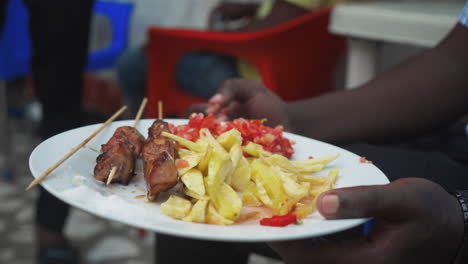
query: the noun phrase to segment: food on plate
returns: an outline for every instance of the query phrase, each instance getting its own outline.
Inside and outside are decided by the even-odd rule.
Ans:
[[[157,118],[148,130],[148,137],[143,145],[142,155],[144,174],[147,187],[147,196],[148,200],[152,201],[156,199],[160,192],[167,191],[179,182],[179,178],[174,156],[176,149],[176,145],[174,141],[163,136],[162,135],[163,132],[169,132],[169,124]]]
[[[128,107],[124,106],[119,110],[90,135],[67,153],[59,160],[42,173],[30,183],[26,189],[27,192],[29,190],[41,182],[53,171],[58,167],[65,161],[68,159],[84,146],[100,132],[106,127],[114,120]]]
[[[119,182],[125,185],[127,185],[134,175],[135,163],[136,160],[140,154],[144,140],[144,137],[140,134],[136,128],[129,126],[123,126],[118,128],[117,128],[113,135],[106,144],[101,145],[101,153],[96,160],[96,165],[94,169],[94,177],[98,180],[110,183],[111,182]]]
[[[242,145],[246,145],[251,142],[261,145],[265,151],[281,154],[289,159],[294,152],[292,146],[295,143],[282,136],[284,128],[281,126],[276,126],[274,129],[263,124],[265,120],[249,120],[241,118],[228,122],[222,123],[212,115],[205,116],[201,113],[197,114],[193,113],[190,117],[188,124],[172,127],[173,134],[194,142],[198,140],[200,135],[199,134],[200,129],[205,128],[209,130],[212,135],[216,138],[225,132],[235,129],[241,133]]]
[[[261,225],[279,227],[283,227],[291,224],[295,224],[297,221],[297,217],[295,213],[292,212],[285,215],[278,216],[278,215],[267,218],[263,218],[260,222]]]
[[[339,169],[330,169],[326,176],[318,176],[316,172],[321,172],[328,164],[337,158],[339,154],[299,161],[289,160],[293,152],[290,141],[282,136],[282,129],[265,128],[261,120],[237,120],[222,124],[208,116],[192,115],[189,124],[171,128],[173,132],[164,131],[160,135],[179,143],[178,158],[175,163],[183,184],[182,195],[172,194],[169,199],[161,205],[161,213],[176,219],[192,222],[222,225],[230,225],[241,221],[244,208],[249,207],[267,208],[269,213],[261,223],[265,225],[283,226],[310,215],[315,209],[315,202],[320,193],[333,188],[339,173]],[[273,131],[279,132],[274,135],[269,133]]]
[[[316,175],[325,169],[328,164],[337,158],[338,154],[304,160],[289,160],[294,152],[292,146],[294,142],[284,137],[282,126],[271,128],[263,125],[264,120],[255,120],[237,119],[231,122],[221,123],[210,115],[205,117],[201,114],[192,114],[187,125],[173,126],[160,119],[156,119],[148,130],[148,137],[145,141],[143,137],[134,127],[120,127],[106,144],[102,145],[102,154],[98,157],[95,172],[96,179],[104,181],[110,180],[127,184],[133,175],[135,163],[141,152],[148,201],[154,201],[160,193],[171,190],[180,180],[181,184],[177,191],[173,191],[168,200],[162,203],[160,213],[183,221],[221,225],[230,225],[246,221],[255,220],[263,225],[276,226],[283,226],[294,223],[311,214],[315,209],[316,200],[320,193],[333,188],[339,173],[338,169],[331,169],[326,176]]]

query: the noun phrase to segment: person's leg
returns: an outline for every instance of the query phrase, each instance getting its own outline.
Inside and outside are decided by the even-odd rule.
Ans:
[[[93,1],[89,0],[72,1],[52,0],[25,0],[30,12],[30,30],[33,54],[32,63],[32,75],[38,98],[42,105],[43,117],[40,126],[40,136],[46,138],[65,130],[82,125],[81,98],[83,72],[87,56],[88,40],[91,13]],[[76,263],[76,257],[69,248],[63,248],[65,241],[62,232],[70,207],[49,194],[41,188],[37,205],[36,218],[39,248],[44,249],[39,251],[40,263],[54,263],[54,261],[64,263]]]
[[[81,125],[82,115],[81,103],[83,79],[83,73],[87,57],[90,22],[93,0],[70,1],[52,0],[25,0],[30,12],[30,32],[32,43],[32,74],[37,96],[42,106],[43,117],[40,128],[41,137],[48,137],[68,129]]]
[[[50,244],[57,244],[57,241],[61,243],[66,241],[63,235],[62,231],[63,231],[70,207],[65,203],[56,198],[40,186],[40,194],[38,198],[36,209],[36,222],[38,231],[39,241],[40,246],[46,247]]]
[[[1,36],[2,32],[4,22],[6,15],[6,5],[8,1],[6,0],[4,1],[0,1],[0,34]]]
[[[198,53],[191,53],[182,57],[177,66],[176,73],[176,79],[181,89],[192,94],[208,99],[213,96],[223,81],[230,78],[235,78],[240,76],[237,69],[236,59],[232,57],[214,53],[202,52]]]
[[[131,49],[122,54],[119,59],[116,68],[117,68],[118,82],[124,96],[125,103],[130,108],[128,112],[132,117],[137,112],[142,99],[145,95],[145,90],[147,79],[147,74],[148,70],[147,63],[147,57],[142,48],[138,48],[134,49]]]

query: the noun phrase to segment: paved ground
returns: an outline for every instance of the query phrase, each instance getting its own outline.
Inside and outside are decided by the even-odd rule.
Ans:
[[[38,191],[34,189],[28,192],[23,191],[32,178],[27,165],[29,154],[40,141],[32,133],[34,127],[26,122],[15,120],[11,123],[14,151],[13,155],[14,173],[13,181],[0,180],[0,187],[0,234],[0,263],[33,263],[34,251],[34,230],[33,221],[35,200]],[[82,254],[83,263],[126,263],[130,264],[145,263],[152,263],[154,235],[149,232],[142,236],[133,228],[117,223],[104,220],[86,213],[80,210],[73,209],[69,218],[66,230],[66,234]]]
[[[29,154],[40,141],[33,133],[35,127],[33,123],[19,120],[10,120],[10,131],[13,136],[12,140],[13,150],[12,156],[14,171],[14,178],[10,181],[0,178],[0,263],[19,264],[34,263],[34,254],[35,250],[33,221],[35,200],[37,196],[37,190],[32,190],[28,192],[23,191],[32,178],[29,171],[28,164]],[[149,231],[143,236],[134,228],[99,218],[79,210],[73,209],[69,218],[66,233],[74,246],[81,252],[83,263],[96,264],[130,264],[153,263],[154,234]],[[251,256],[250,264],[279,263],[279,262],[266,259],[259,256]]]

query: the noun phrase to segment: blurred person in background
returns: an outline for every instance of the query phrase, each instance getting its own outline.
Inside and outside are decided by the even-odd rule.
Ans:
[[[30,15],[30,32],[32,43],[32,75],[36,94],[42,106],[42,117],[38,131],[40,138],[45,139],[58,133],[84,124],[81,99],[82,95],[83,75],[88,49],[88,38],[93,0],[66,1],[60,0],[24,0]],[[63,234],[64,226],[70,207],[40,187],[36,208],[37,262],[41,264],[57,264],[78,263],[78,255],[72,248]],[[4,20],[6,1],[0,1],[0,24]]]
[[[339,0],[328,0],[324,1],[312,0],[266,0],[261,3],[244,3],[224,2],[213,9],[210,13],[208,21],[208,29],[217,31],[234,32],[243,32],[261,30],[273,27],[310,12],[333,4],[353,1]],[[227,79],[240,77],[246,79],[261,82],[261,78],[255,67],[247,61],[222,54],[207,52],[196,52],[183,56],[178,63],[175,77],[180,88],[189,93],[207,99],[211,97],[218,88],[221,82]],[[144,48],[131,49],[122,55],[117,66],[119,86],[122,90],[127,104],[132,112],[136,112],[139,104],[145,93],[148,70],[146,44]]]

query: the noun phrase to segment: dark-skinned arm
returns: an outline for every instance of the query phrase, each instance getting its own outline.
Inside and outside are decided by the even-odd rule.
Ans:
[[[334,92],[310,99],[289,103],[285,102],[258,83],[239,79],[229,80],[223,83],[218,92],[209,102],[205,112],[221,116],[227,113],[229,117],[268,118],[270,125],[282,124],[290,131],[318,139],[334,143],[346,143],[358,141],[373,141],[393,139],[395,140],[445,126],[462,116],[468,109],[468,54],[465,47],[468,43],[468,29],[458,24],[453,31],[436,47],[428,50],[370,81],[362,86],[350,91]]]
[[[238,19],[245,18],[253,20],[259,6],[258,4],[250,3],[221,3],[216,7],[211,10],[208,20],[208,28],[211,30],[215,30],[215,25],[217,20],[219,16],[222,20],[233,20]]]
[[[468,53],[466,49],[468,42],[468,29],[458,24],[447,38],[436,47],[425,52],[411,59],[358,88],[350,91],[337,92],[307,100],[292,103],[287,106],[287,111],[290,123],[296,132],[309,136],[331,142],[340,143],[361,140],[371,141],[398,136],[407,136],[420,133],[446,125],[458,118],[468,110]]]
[[[231,20],[235,19],[246,18],[250,20],[247,25],[236,30],[230,31],[228,32],[243,32],[260,30],[269,28],[286,22],[297,17],[307,13],[309,11],[282,0],[277,0],[274,4],[270,13],[267,17],[258,20],[255,16],[259,6],[255,4],[228,3],[224,3],[214,9],[211,13],[209,19],[209,27],[212,31],[214,28],[214,24],[216,16],[221,16],[223,20]]]
[[[243,32],[260,30],[270,28],[278,25],[305,14],[310,11],[308,11],[302,8],[284,1],[282,0],[277,0],[273,6],[270,14],[266,17],[262,19],[254,19],[247,25],[236,31],[243,31]]]

